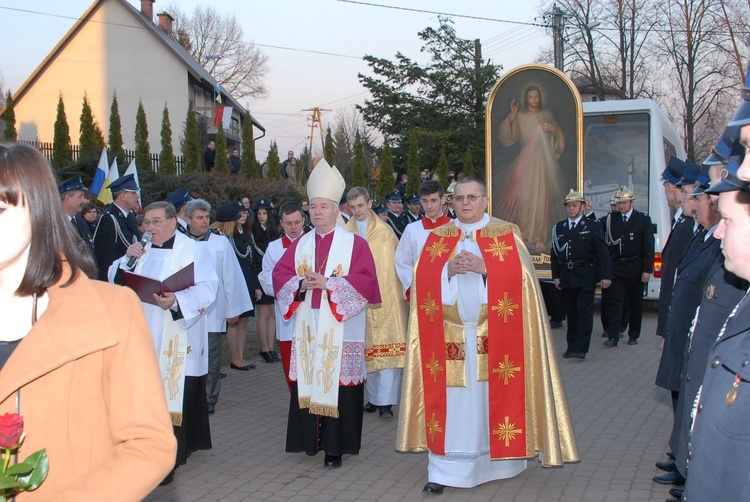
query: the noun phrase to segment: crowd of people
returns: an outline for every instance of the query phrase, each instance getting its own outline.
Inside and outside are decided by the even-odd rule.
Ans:
[[[216,411],[220,396],[223,339],[228,347],[230,370],[248,372],[257,366],[245,354],[248,317],[256,317],[260,359],[269,364],[280,362],[290,392],[286,452],[324,453],[324,468],[336,468],[360,450],[364,413],[375,413],[385,421],[397,415],[396,451],[428,453],[426,493],[438,496],[447,487],[467,488],[520,474],[534,457],[547,467],[579,461],[577,444],[552,342],[550,320],[534,265],[517,225],[489,216],[486,185],[475,177],[462,177],[445,188],[424,171],[418,194],[403,194],[404,178],[379,206],[364,187],[347,188],[340,172],[322,159],[309,175],[305,200],[284,202],[277,212],[268,198],[236,200],[216,208],[182,188],[145,207],[138,216],[140,186],[131,174],[110,183],[114,201],[102,212],[87,200],[87,189],[79,176],[58,183],[47,161],[31,146],[0,143],[0,227],[11,241],[0,256],[0,309],[9,323],[0,345],[0,410],[24,415],[29,450],[47,448],[51,468],[47,480],[29,497],[142,499],[157,485],[170,483],[193,451],[212,448],[209,416]],[[653,481],[674,486],[669,494],[683,500],[743,500],[750,496],[743,459],[748,401],[750,345],[747,298],[750,276],[750,157],[744,158],[750,135],[750,87],[722,138],[702,165],[672,157],[661,178],[675,220],[663,250],[657,335],[665,339],[655,384],[671,392],[674,416],[667,459],[655,463],[664,472]],[[611,199],[612,212],[597,218],[586,196],[572,189],[561,202],[568,216],[552,227],[551,285],[558,292],[567,323],[565,359],[585,360],[591,345],[596,287],[601,287],[604,347],[615,348],[627,332],[627,345],[638,345],[641,333],[643,288],[653,274],[654,240],[651,219],[633,208],[634,193],[622,186]],[[93,317],[97,324],[81,325],[74,320]],[[49,423],[50,412],[62,420]]]

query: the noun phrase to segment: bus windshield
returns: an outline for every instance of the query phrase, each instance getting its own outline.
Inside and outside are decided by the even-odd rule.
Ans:
[[[584,115],[584,190],[586,195],[590,197],[597,216],[602,216],[610,211],[609,200],[621,186],[625,186],[634,192],[636,200],[634,205],[637,210],[649,214],[649,159],[650,115],[645,113],[636,113],[601,115]]]

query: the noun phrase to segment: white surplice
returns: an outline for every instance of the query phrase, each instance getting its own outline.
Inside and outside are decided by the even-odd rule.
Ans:
[[[283,237],[273,241],[269,244],[262,261],[262,272],[257,276],[265,295],[274,296],[272,272],[274,268],[287,249],[283,247]],[[276,336],[279,341],[292,341],[294,334],[294,319],[284,320],[280,307],[278,302],[275,302]],[[288,239],[292,242],[297,239]]]
[[[407,225],[404,231],[397,247],[394,259],[395,265],[399,279],[402,285],[404,296],[412,283],[414,269],[426,241],[432,229],[424,229],[424,223],[430,219],[425,216],[422,220],[415,221]]]
[[[208,373],[208,332],[205,315],[208,308],[217,298],[218,280],[207,246],[195,245],[193,250],[194,278],[194,285],[184,290],[175,292],[176,300],[183,317],[177,321],[179,326],[187,331],[188,345],[186,360],[186,376],[202,376]],[[145,254],[139,258],[134,273],[161,281],[170,276],[170,257],[174,250],[155,248],[149,242],[145,248]],[[172,315],[169,310],[164,310],[157,306],[141,302],[157,351],[161,349],[164,320],[164,316]],[[110,282],[113,282],[118,268],[126,269],[127,257],[124,256],[112,264],[109,270]],[[183,240],[194,241],[179,232],[175,232],[174,248],[180,246]]]
[[[442,273],[442,305],[454,305],[458,300],[458,311],[464,324],[466,387],[447,387],[447,406],[445,446],[445,457],[429,452],[428,481],[452,487],[469,488],[494,480],[514,477],[526,469],[527,460],[490,461],[490,455],[488,382],[477,382],[477,325],[482,304],[487,304],[487,289],[482,275],[471,272],[456,275],[448,280],[446,263]],[[466,233],[481,229],[489,223],[490,217],[486,213],[478,223],[464,224],[455,219],[456,225]],[[457,252],[464,250],[478,256],[483,256],[475,240],[466,239],[459,242]]]
[[[226,236],[211,233],[206,241],[196,241],[198,246],[207,246],[213,264],[219,280],[216,299],[208,308],[206,312],[206,325],[208,333],[226,333],[226,319],[237,316],[245,312],[253,309],[253,304],[238,261],[235,256],[232,245]]]

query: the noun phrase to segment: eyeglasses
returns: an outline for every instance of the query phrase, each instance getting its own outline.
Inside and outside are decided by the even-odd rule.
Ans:
[[[168,219],[161,220],[163,219],[148,220],[144,220],[142,223],[144,227],[153,226],[158,228],[159,227],[166,221],[172,218],[168,218]]]
[[[463,195],[453,195],[452,200],[456,202],[461,203],[465,200],[469,201],[470,202],[476,202],[479,198],[486,197],[485,195],[471,194],[465,196]]]

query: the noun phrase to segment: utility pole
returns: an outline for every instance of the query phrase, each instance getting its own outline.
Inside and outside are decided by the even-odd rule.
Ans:
[[[329,109],[324,109],[317,107],[310,109],[305,109],[301,111],[313,112],[310,118],[311,122],[310,147],[308,172],[311,172],[313,167],[312,165],[313,147],[314,132],[316,127],[318,127],[323,147],[324,150],[325,146],[325,142],[322,129],[322,123],[321,112],[326,111],[332,111]]]
[[[551,12],[545,12],[544,17],[547,22],[551,21],[551,25],[547,25],[552,28],[553,38],[554,60],[554,67],[561,71],[564,71],[564,40],[565,14],[561,8],[556,4],[554,4]]]

